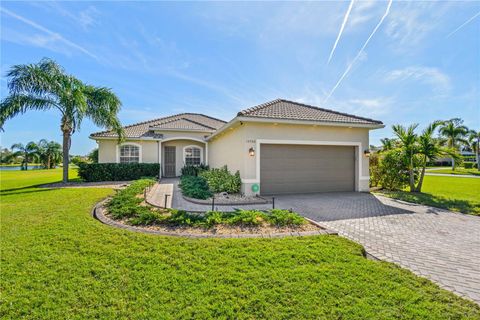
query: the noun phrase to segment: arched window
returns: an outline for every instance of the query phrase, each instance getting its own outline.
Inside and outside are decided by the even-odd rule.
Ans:
[[[201,148],[194,146],[189,146],[184,148],[184,159],[185,165],[200,165],[202,160],[201,158],[202,150]]]
[[[126,145],[122,145],[120,148],[120,158],[119,156],[120,163],[139,163],[140,158],[139,153],[140,155],[139,147],[135,145],[128,144]]]

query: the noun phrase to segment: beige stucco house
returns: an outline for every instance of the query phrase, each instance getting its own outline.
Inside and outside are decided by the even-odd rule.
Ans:
[[[220,167],[227,165],[231,172],[239,171],[242,179],[242,191],[247,194],[279,194],[347,191],[369,191],[369,130],[385,127],[380,121],[338,112],[281,99],[277,99],[239,112],[235,118],[227,122],[204,115],[192,113],[184,113],[140,123],[125,127],[126,138],[123,143],[118,144],[116,135],[111,130],[92,134],[91,138],[97,141],[99,149],[99,162],[104,163],[114,162],[119,163],[139,162],[148,163],[161,163],[161,177],[179,177],[181,168],[186,164],[207,164],[211,167]]]

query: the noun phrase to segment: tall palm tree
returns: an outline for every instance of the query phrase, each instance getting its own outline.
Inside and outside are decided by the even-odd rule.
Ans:
[[[55,167],[61,161],[62,155],[62,146],[58,143],[54,141],[48,141],[43,139],[38,142],[40,154],[40,158],[43,164],[46,169],[51,169]]]
[[[68,182],[69,151],[71,143],[71,135],[80,128],[83,118],[89,118],[98,126],[114,130],[118,133],[120,141],[123,137],[123,130],[117,115],[121,107],[121,103],[117,96],[109,89],[104,87],[97,87],[86,84],[73,76],[66,73],[62,67],[52,60],[43,58],[39,63],[13,66],[7,74],[10,95],[3,100],[0,105],[0,128],[3,128],[5,121],[30,110],[48,110],[55,109],[59,111],[61,116],[61,122],[60,126],[63,136],[63,183]]]
[[[415,130],[418,126],[418,124],[413,124],[406,128],[400,125],[393,125],[392,128],[399,141],[400,147],[404,155],[405,163],[408,169],[409,175],[409,180],[410,192],[415,192],[415,178],[414,174],[415,164],[415,156],[418,150],[417,141],[417,135],[415,134]]]
[[[480,166],[479,162],[480,158],[480,130],[476,131],[472,129],[472,130],[469,131],[468,140],[470,147],[475,154],[476,156],[476,160],[477,168],[480,172]]]
[[[464,144],[469,143],[464,139],[468,132],[468,128],[463,125],[463,120],[458,118],[454,118],[447,121],[442,122],[439,129],[439,134],[446,139],[446,143],[449,148],[458,150],[460,143]],[[452,170],[455,170],[455,160],[452,156]]]
[[[21,143],[17,143],[12,145],[11,147],[12,151],[12,156],[15,157],[22,157],[22,161],[21,168],[23,170],[28,170],[28,162],[33,162],[38,160],[39,158],[39,148],[37,144],[33,142],[30,142],[25,145]]]

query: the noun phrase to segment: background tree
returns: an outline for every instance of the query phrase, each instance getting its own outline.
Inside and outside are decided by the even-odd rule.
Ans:
[[[62,146],[58,143],[54,141],[48,141],[43,139],[38,142],[40,159],[45,169],[50,169],[54,168],[61,162],[62,156]]]
[[[93,149],[90,153],[89,153],[87,157],[88,157],[90,161],[94,163],[98,163],[98,148]]]
[[[380,141],[382,145],[381,147],[381,151],[386,151],[391,150],[395,148],[396,140],[397,139],[387,138],[382,138]]]
[[[121,103],[117,96],[108,88],[88,85],[71,75],[67,74],[63,68],[51,59],[42,59],[39,63],[13,66],[7,74],[9,94],[0,104],[0,128],[3,128],[5,121],[30,110],[50,110],[55,109],[59,111],[61,116],[61,123],[60,127],[63,135],[63,183],[68,182],[69,151],[71,143],[71,135],[80,128],[84,118],[90,118],[95,125],[117,131],[120,141],[123,137],[123,130],[117,115],[121,107]]]
[[[469,132],[468,138],[469,146],[474,153],[475,152],[477,169],[480,171],[480,163],[479,165],[480,157],[479,155],[480,151],[480,130],[476,131],[472,129]]]
[[[400,125],[393,125],[392,128],[399,141],[400,148],[404,156],[404,161],[408,169],[409,181],[410,192],[415,192],[415,160],[416,162],[415,156],[417,153],[418,148],[416,143],[417,139],[417,135],[415,134],[415,130],[418,126],[418,124],[414,124],[406,128]]]
[[[25,145],[21,143],[17,143],[13,145],[12,146],[11,148],[13,152],[12,151],[12,156],[15,157],[22,157],[21,170],[28,170],[28,165],[29,161],[30,163],[38,161],[39,157],[39,148],[37,144],[33,142],[30,142]]]
[[[468,144],[467,139],[466,141],[465,137],[468,133],[468,128],[463,125],[463,120],[458,118],[454,118],[447,121],[442,122],[440,125],[439,130],[440,135],[444,138],[447,146],[452,149],[458,150],[460,143],[464,144]],[[455,159],[451,156],[452,166],[452,170],[455,170]]]
[[[13,155],[12,157],[12,152],[10,149],[6,148],[1,148],[0,151],[0,163],[5,164],[12,163],[15,161],[15,157]]]

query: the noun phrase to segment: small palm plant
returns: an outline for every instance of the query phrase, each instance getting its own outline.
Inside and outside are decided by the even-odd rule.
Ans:
[[[86,84],[73,76],[66,73],[62,67],[52,60],[43,58],[38,64],[14,65],[7,74],[8,80],[9,95],[0,103],[0,128],[3,128],[5,121],[18,115],[31,110],[56,110],[60,112],[61,118],[60,126],[63,136],[63,183],[68,182],[69,151],[71,143],[71,136],[76,130],[80,129],[83,119],[88,118],[98,126],[117,131],[120,141],[123,137],[123,130],[117,115],[121,106],[120,100],[110,89],[103,87],[97,87]]]
[[[415,189],[416,192],[421,192],[427,164],[430,161],[434,161],[438,158],[442,156],[450,156],[454,161],[461,159],[455,149],[451,149],[444,147],[440,145],[439,140],[434,138],[433,135],[438,126],[439,126],[443,123],[440,121],[435,121],[429,125],[423,130],[422,134],[418,136],[417,142],[418,144],[418,153],[421,158],[420,163],[421,167],[421,171],[418,183]]]
[[[401,125],[393,125],[392,128],[394,132],[398,139],[400,147],[404,156],[404,160],[406,165],[408,169],[409,179],[409,183],[410,191],[413,192],[415,191],[415,157],[418,151],[417,139],[417,135],[415,134],[415,130],[418,126],[418,124],[413,124],[406,128]]]
[[[460,144],[466,144],[468,143],[465,138],[469,131],[467,127],[463,125],[463,120],[458,118],[454,118],[447,121],[441,122],[439,130],[440,135],[444,137],[446,144],[449,148],[458,150]],[[455,170],[455,160],[452,156],[452,170]]]
[[[14,157],[22,157],[21,170],[28,170],[28,163],[34,162],[38,160],[40,156],[39,148],[37,144],[33,142],[30,142],[25,145],[21,143],[17,143],[12,145],[11,147],[12,151],[11,156]]]

